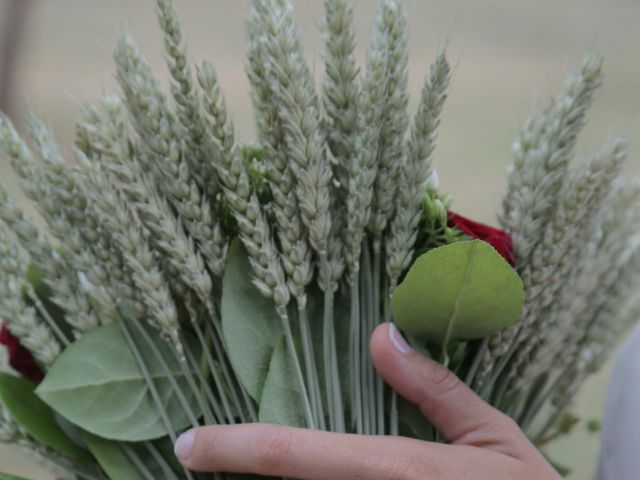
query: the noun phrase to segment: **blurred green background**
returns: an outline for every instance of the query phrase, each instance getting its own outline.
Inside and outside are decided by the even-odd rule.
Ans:
[[[438,50],[446,45],[454,68],[454,80],[443,118],[435,158],[442,188],[454,195],[456,210],[483,221],[495,222],[495,210],[501,196],[513,138],[528,115],[542,108],[560,89],[566,74],[579,65],[583,53],[594,50],[605,56],[606,82],[589,117],[589,124],[579,141],[578,159],[614,135],[624,134],[635,144],[640,138],[640,64],[637,57],[640,46],[640,3],[636,0],[543,0],[528,2],[517,0],[408,0],[410,37],[410,91],[414,107],[423,78]],[[0,89],[6,110],[18,125],[30,106],[52,126],[69,159],[73,140],[74,119],[78,116],[78,104],[86,99],[95,100],[103,93],[117,89],[111,53],[118,32],[132,32],[160,77],[167,79],[161,36],[156,23],[153,0],[0,0],[0,59],[12,53],[15,61],[0,64]],[[253,138],[252,112],[244,70],[243,20],[249,0],[175,0],[193,61],[209,60],[215,64],[240,136],[248,140]],[[590,479],[597,457],[598,435],[588,434],[583,422],[571,436],[549,447],[551,457],[573,468],[572,479]],[[322,0],[293,0],[310,63],[318,78],[322,77]],[[609,368],[605,368],[582,389],[575,408],[585,420],[601,417]],[[0,445],[0,468],[35,479],[51,479],[23,453]],[[377,2],[373,0],[354,0],[359,64],[364,65],[368,37]],[[0,157],[0,180],[19,196],[19,186],[4,157]],[[626,172],[631,176],[640,170],[640,149],[633,149]],[[25,11],[25,21],[20,43],[11,31],[19,31],[15,7]]]

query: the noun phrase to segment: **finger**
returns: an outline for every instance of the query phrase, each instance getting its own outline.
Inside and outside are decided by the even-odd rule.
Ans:
[[[176,455],[182,464],[193,471],[247,473],[308,480],[399,479],[435,479],[464,478],[460,458],[460,452],[451,452],[452,447],[442,444],[432,444],[402,437],[367,437],[348,434],[341,434],[265,424],[241,424],[243,425],[203,427],[191,430],[182,435],[176,444]]]
[[[450,371],[438,363],[428,359],[411,349],[393,324],[385,324],[378,327],[374,332],[371,339],[371,355],[376,370],[388,384],[409,401],[417,405],[425,416],[445,437],[450,443],[487,447],[515,456],[523,453],[523,446],[528,445],[527,440],[513,420],[482,400]]]

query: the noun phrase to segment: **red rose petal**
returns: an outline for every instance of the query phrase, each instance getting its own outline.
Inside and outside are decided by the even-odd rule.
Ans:
[[[43,380],[44,376],[40,368],[35,361],[31,353],[21,345],[19,339],[11,334],[5,322],[0,330],[0,344],[5,345],[8,353],[9,363],[11,367],[19,373],[23,377],[37,384]]]
[[[461,231],[469,236],[486,242],[493,246],[499,254],[513,266],[515,266],[515,260],[511,238],[509,234],[501,230],[490,226],[467,218],[458,214],[452,212],[448,212],[449,226],[458,228]]]

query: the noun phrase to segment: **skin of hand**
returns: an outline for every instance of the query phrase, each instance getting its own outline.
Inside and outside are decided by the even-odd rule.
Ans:
[[[385,324],[378,327],[371,337],[371,355],[378,374],[403,397],[417,405],[421,411],[450,443],[442,444],[395,436],[369,436],[343,434],[266,424],[246,424],[226,426],[208,426],[190,430],[181,435],[175,445],[176,456],[183,465],[194,471],[248,473],[305,480],[351,480],[355,479],[380,480],[557,480],[561,478],[509,417],[484,402],[448,369],[411,349],[393,325]]]

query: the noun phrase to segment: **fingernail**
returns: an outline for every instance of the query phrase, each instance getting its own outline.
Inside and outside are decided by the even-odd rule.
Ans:
[[[175,444],[174,449],[174,453],[178,460],[183,461],[187,459],[190,455],[195,438],[195,430],[192,429],[185,432],[179,436]]]
[[[412,350],[411,348],[393,323],[390,323],[388,331],[390,341],[396,350],[403,355],[409,354]]]

